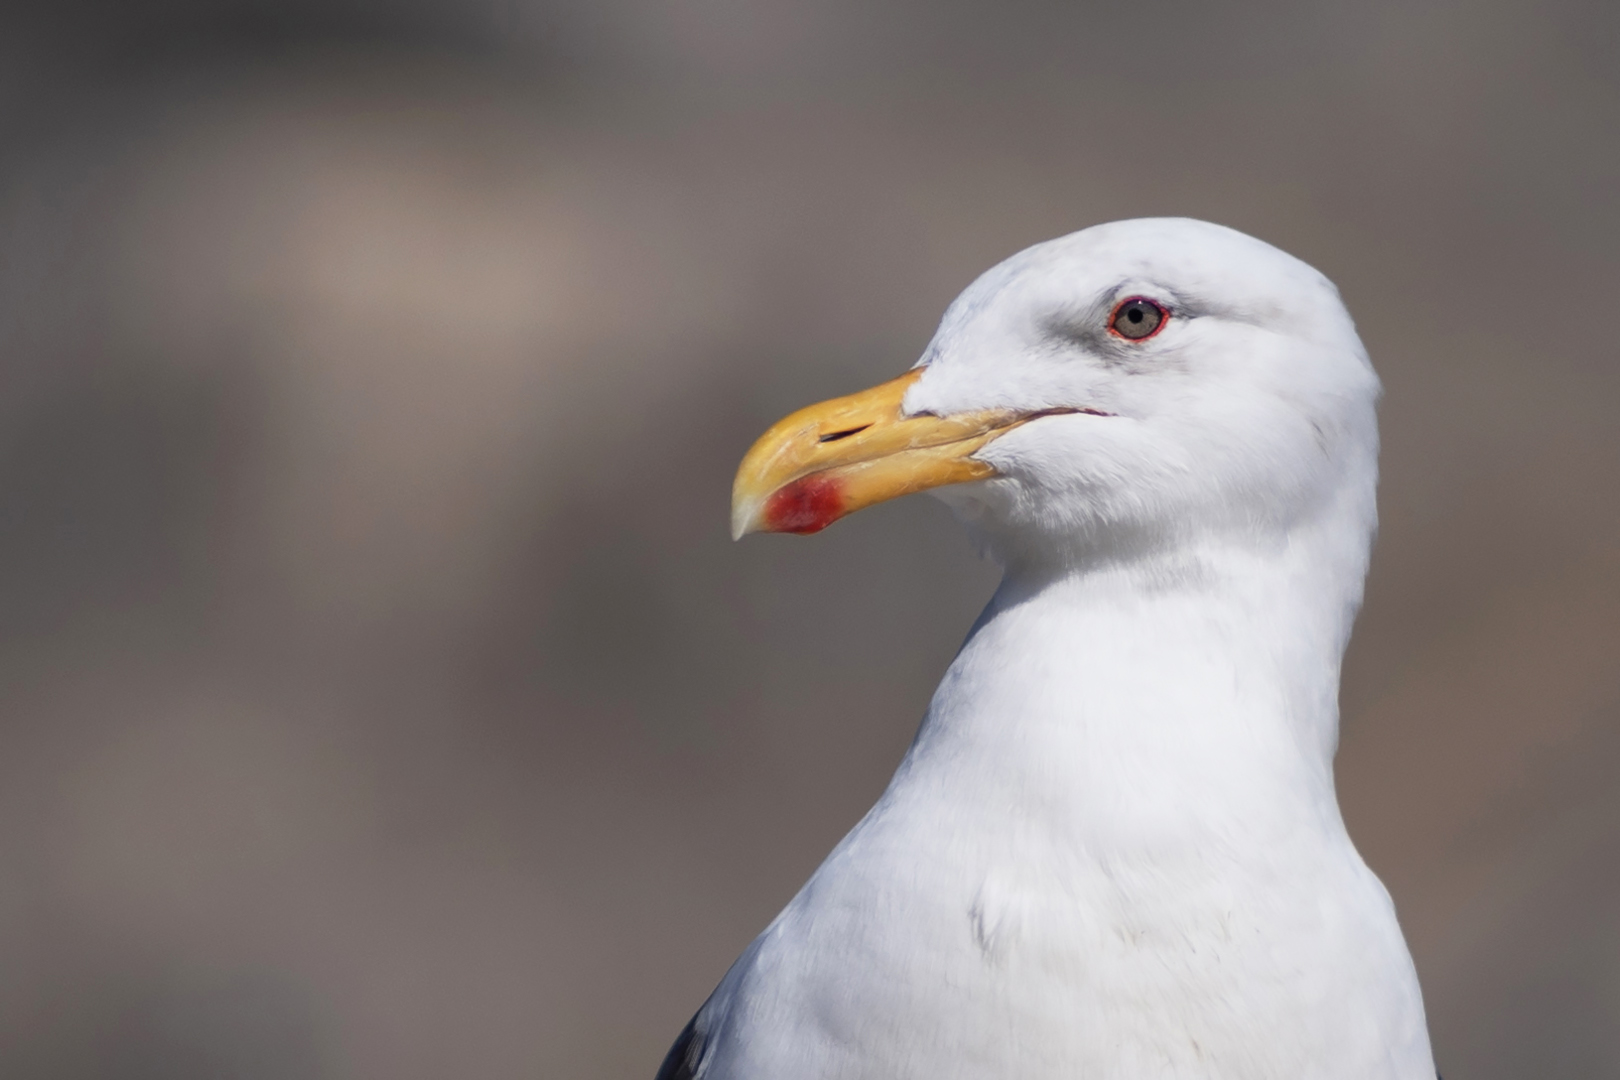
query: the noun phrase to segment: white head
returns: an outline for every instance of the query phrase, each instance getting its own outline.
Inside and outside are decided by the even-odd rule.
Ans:
[[[1143,219],[1101,225],[1029,248],[986,272],[953,303],[914,371],[891,384],[793,414],[760,440],[740,470],[734,505],[736,530],[815,531],[843,514],[895,495],[930,487],[954,507],[998,558],[1013,564],[1117,558],[1205,537],[1279,543],[1298,525],[1332,508],[1339,529],[1353,530],[1363,559],[1374,521],[1377,379],[1333,285],[1310,266],[1258,240],[1220,226],[1187,219]]]
[[[905,396],[903,411],[944,415],[992,407],[1031,413],[1065,407],[1089,411],[1046,416],[1007,432],[976,453],[999,473],[998,480],[937,490],[1004,560],[1166,544],[1203,532],[1273,533],[1287,528],[1351,486],[1361,489],[1369,513],[1376,472],[1378,382],[1334,286],[1313,268],[1263,242],[1221,226],[1185,219],[1143,219],[1098,226],[1024,250],[986,273],[953,303],[920,362],[927,370]]]

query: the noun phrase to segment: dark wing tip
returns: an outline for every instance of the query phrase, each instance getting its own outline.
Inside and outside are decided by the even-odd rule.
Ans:
[[[696,1080],[698,1063],[701,1057],[703,1046],[703,1039],[697,1032],[695,1027],[697,1016],[693,1016],[670,1048],[654,1080]]]

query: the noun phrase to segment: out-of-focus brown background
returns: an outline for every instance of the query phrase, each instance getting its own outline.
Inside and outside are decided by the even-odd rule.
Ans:
[[[725,537],[730,474],[752,437],[787,409],[897,373],[914,360],[947,302],[981,270],[1028,243],[1119,216],[1188,213],[1248,230],[1313,262],[1340,284],[1386,382],[1383,529],[1345,681],[1341,790],[1355,839],[1395,895],[1423,977],[1440,1064],[1452,1080],[1620,1075],[1620,330],[1620,7],[1606,0],[1084,5],[845,0],[106,0],[64,0],[0,16],[0,1076],[129,1080],[649,1077],[672,1037],[733,959],[883,787],[944,666],[994,582],[938,504],[921,499],[880,507],[813,539]]]

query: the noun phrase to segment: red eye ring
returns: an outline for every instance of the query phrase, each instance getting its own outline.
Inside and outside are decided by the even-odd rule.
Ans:
[[[1111,312],[1108,324],[1109,332],[1117,337],[1134,342],[1144,341],[1158,334],[1168,322],[1171,312],[1162,304],[1146,296],[1132,296],[1119,301]]]

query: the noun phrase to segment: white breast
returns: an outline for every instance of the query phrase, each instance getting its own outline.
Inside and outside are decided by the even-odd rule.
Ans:
[[[1255,611],[1254,596],[1167,592],[1120,607],[1120,581],[1061,585],[995,610],[947,673],[916,743],[884,796],[739,963],[716,998],[707,1080],[895,1078],[1204,1077],[1430,1080],[1434,1076],[1416,982],[1389,900],[1344,833],[1320,741],[1300,738],[1298,708],[1320,696],[1278,678],[1274,656],[1233,654],[1230,635]],[[1296,633],[1309,638],[1311,612],[1298,610]],[[1210,609],[1190,619],[1189,604]]]

